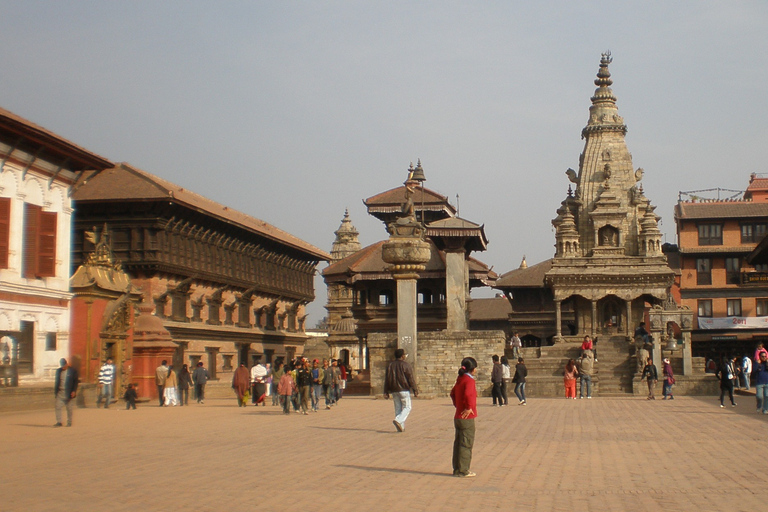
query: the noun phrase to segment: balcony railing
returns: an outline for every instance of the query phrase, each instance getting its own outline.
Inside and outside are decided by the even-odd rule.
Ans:
[[[768,272],[760,272],[754,271],[752,272],[741,272],[741,284],[748,285],[750,284],[755,285],[768,285]]]

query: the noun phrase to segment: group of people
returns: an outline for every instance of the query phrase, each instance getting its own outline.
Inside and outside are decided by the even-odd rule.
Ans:
[[[753,357],[746,355],[730,358],[723,355],[714,372],[720,381],[720,408],[724,407],[724,398],[727,393],[733,408],[737,405],[734,399],[734,388],[744,388],[749,391],[753,368],[755,375],[756,407],[756,412],[768,415],[768,352],[761,342],[757,347]]]
[[[658,381],[658,370],[651,357],[647,358],[641,376],[641,380],[646,380],[648,388],[648,393],[647,400],[655,400],[655,387]],[[672,388],[675,383],[674,373],[669,359],[664,357],[662,370],[663,384],[663,400],[673,400],[674,396],[672,392]]]
[[[205,387],[209,377],[208,371],[204,366],[203,362],[198,362],[196,368],[190,373],[187,364],[183,364],[178,373],[172,368],[168,366],[167,360],[163,360],[156,370],[155,378],[158,394],[159,406],[179,406],[189,405],[189,392],[192,387],[195,392],[194,396],[199,404],[203,404],[205,396]],[[130,384],[124,398],[126,402],[126,408],[135,408],[135,392]],[[132,389],[132,396],[128,396]]]
[[[527,374],[527,369],[521,356],[519,350],[515,352],[513,344],[513,352],[518,354],[514,375],[512,377],[512,372],[507,356],[492,355],[492,359],[493,365],[491,373],[492,393],[493,406],[508,406],[508,394],[507,386],[510,381],[515,385],[514,392],[518,400],[518,405],[527,405],[525,394],[525,386]]]
[[[335,406],[342,397],[349,374],[348,368],[337,359],[330,360],[324,359],[322,365],[317,358],[311,362],[306,358],[299,357],[284,364],[281,360],[277,360],[273,369],[269,363],[254,365],[249,372],[243,362],[233,374],[232,388],[236,391],[239,406],[246,406],[249,395],[253,405],[266,406],[267,397],[271,397],[272,406],[280,405],[285,414],[290,414],[291,408],[296,412],[306,415],[310,412],[318,412],[322,397],[326,410]]]

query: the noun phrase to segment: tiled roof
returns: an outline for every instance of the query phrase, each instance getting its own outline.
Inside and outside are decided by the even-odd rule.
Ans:
[[[471,321],[496,320],[507,320],[510,313],[512,313],[512,308],[507,298],[503,297],[497,297],[495,298],[483,298],[473,299],[468,303],[470,318]]]
[[[303,252],[320,261],[327,261],[331,258],[328,253],[302,240],[263,221],[227,207],[151,174],[127,164],[121,164],[97,174],[85,176],[83,185],[79,187],[73,195],[76,202],[118,201],[142,201],[169,200],[199,211],[228,223],[234,224],[247,230]]]
[[[363,203],[372,211],[399,211],[404,200],[405,196],[405,185],[375,195],[364,200]],[[448,202],[448,198],[427,188],[423,188],[423,195],[421,187],[417,187],[414,192],[412,198],[416,209],[421,209],[422,203],[425,210],[441,209],[445,208],[455,214],[455,208]]]
[[[0,129],[15,141],[21,140],[21,146],[29,145],[37,147],[43,146],[45,150],[38,155],[44,160],[49,159],[53,156],[67,162],[66,168],[75,171],[104,169],[113,166],[112,162],[75,144],[40,126],[5,109],[0,108]]]
[[[519,268],[503,274],[496,282],[493,288],[500,288],[498,289],[525,287],[543,287],[545,274],[552,268],[553,259],[549,259],[534,265],[524,268]]]
[[[677,219],[690,220],[701,219],[756,218],[763,217],[768,218],[768,203],[762,202],[740,201],[716,201],[694,202],[681,202],[677,203],[675,210],[675,216]]]
[[[751,180],[751,181],[748,187],[747,186],[747,191],[751,192],[757,190],[768,190],[768,178],[755,178]]]

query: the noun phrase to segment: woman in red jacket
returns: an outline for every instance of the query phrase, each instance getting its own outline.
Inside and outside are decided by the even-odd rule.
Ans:
[[[453,451],[453,475],[459,477],[473,477],[477,475],[469,469],[471,461],[475,434],[475,419],[477,415],[476,402],[477,394],[475,380],[477,365],[475,358],[468,357],[462,360],[457,380],[450,394],[453,403],[456,409],[454,417],[455,437]]]

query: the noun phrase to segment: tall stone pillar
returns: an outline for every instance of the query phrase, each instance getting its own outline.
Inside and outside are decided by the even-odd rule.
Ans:
[[[556,324],[556,334],[553,340],[554,343],[562,342],[563,340],[561,329],[562,319],[562,300],[555,300]]]
[[[597,301],[592,299],[591,304],[591,337],[594,338],[598,331],[597,318],[598,317],[597,312]]]
[[[447,319],[447,331],[460,331],[467,330],[466,299],[465,266],[465,250],[462,248],[458,250],[446,250],[446,297]]]
[[[627,317],[626,324],[626,335],[628,340],[631,341],[633,336],[632,321],[632,300],[630,299],[626,301],[626,313]]]

